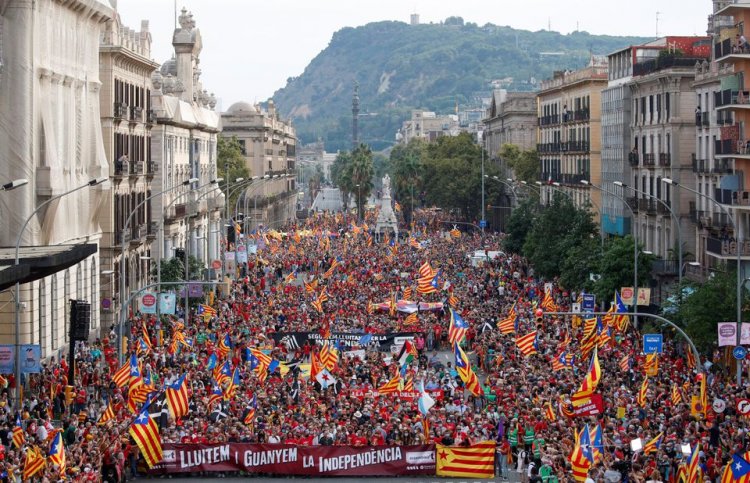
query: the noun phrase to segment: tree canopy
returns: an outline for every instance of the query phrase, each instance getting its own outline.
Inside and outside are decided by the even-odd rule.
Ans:
[[[229,189],[232,190],[232,185],[237,178],[244,178],[246,181],[249,177],[249,171],[242,151],[242,147],[236,136],[228,137],[223,137],[219,136],[217,143],[217,168],[218,176],[225,180],[221,183],[222,190],[226,190],[227,182],[229,183]],[[233,194],[231,200],[226,200],[229,206],[234,206],[242,190],[236,190],[237,192]],[[225,197],[230,194],[225,192]]]
[[[528,183],[532,183],[540,179],[540,165],[538,155],[536,150],[522,150],[516,145],[505,143],[501,148],[498,154],[502,160],[506,163],[508,167],[513,173],[515,179],[525,181]]]
[[[372,150],[366,144],[360,144],[351,152],[344,151],[339,154],[331,167],[332,182],[340,189],[346,206],[348,206],[348,200],[350,196],[354,196],[359,218],[362,219],[363,208],[372,191],[374,171]]]

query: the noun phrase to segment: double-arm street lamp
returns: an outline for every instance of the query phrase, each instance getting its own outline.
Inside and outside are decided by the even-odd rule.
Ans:
[[[53,196],[39,205],[25,220],[17,236],[15,247],[15,265],[20,265],[20,255],[19,257],[21,239],[24,232],[29,223],[37,214],[40,210],[52,202],[73,193],[83,189],[101,184],[109,179],[105,177],[99,177],[91,180],[84,184],[57,195]],[[16,396],[17,408],[20,408],[20,388],[21,380],[20,361],[21,361],[20,348],[20,282],[16,282],[15,289],[15,310],[14,314],[15,322],[15,364]],[[17,180],[3,186],[4,190],[14,189],[27,183],[27,180]]]
[[[683,254],[682,249],[682,239],[680,221],[679,217],[677,216],[668,203],[656,196],[650,194],[644,191],[642,191],[633,186],[628,185],[619,181],[614,181],[613,184],[621,187],[624,189],[631,189],[634,193],[643,195],[660,203],[669,211],[670,216],[674,218],[676,226],[678,243],[678,266],[679,270],[678,275],[678,285],[682,285]]]
[[[631,213],[633,221],[631,231],[633,236],[634,246],[634,272],[633,305],[633,311],[637,313],[638,301],[638,260],[640,250],[638,244],[637,227],[635,226],[636,220],[635,212],[630,206],[624,198],[617,194],[604,188],[591,183],[587,180],[581,180],[581,183],[599,191],[610,195],[622,201]],[[638,320],[637,316],[634,316],[634,321],[636,328],[638,325]]]
[[[669,178],[662,178],[662,182],[673,186],[676,188],[681,188],[706,199],[718,206],[727,216],[734,228],[736,242],[735,246],[736,252],[736,308],[737,326],[736,335],[737,339],[736,343],[737,347],[741,345],[741,337],[742,309],[742,285],[741,262],[740,230],[735,218],[729,209],[714,199],[707,195],[696,190],[681,184]],[[742,378],[742,361],[737,358],[736,369],[736,382],[740,387]]]
[[[126,238],[124,235],[128,230],[133,216],[138,210],[142,206],[152,199],[182,187],[188,186],[199,181],[199,178],[191,178],[182,182],[158,192],[146,198],[135,206],[128,216],[124,225],[122,232],[123,233],[121,250],[120,271],[120,314],[118,326],[118,362],[122,364],[123,346],[122,348],[123,327],[126,319],[125,306],[126,295],[125,290],[126,281],[125,277],[126,267],[125,255],[126,247]]]

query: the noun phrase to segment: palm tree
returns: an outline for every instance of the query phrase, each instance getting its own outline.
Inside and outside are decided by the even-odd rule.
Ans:
[[[368,198],[373,188],[373,183],[372,179],[374,174],[373,155],[370,147],[364,144],[361,144],[352,151],[349,164],[346,169],[347,173],[344,182],[348,184],[347,191],[356,195],[356,201],[358,217],[361,221],[363,218],[363,210],[365,202]]]

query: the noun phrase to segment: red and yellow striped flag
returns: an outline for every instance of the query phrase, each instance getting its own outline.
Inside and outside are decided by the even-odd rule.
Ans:
[[[473,478],[492,478],[494,475],[494,462],[496,447],[495,441],[484,441],[468,447],[451,447],[438,444],[436,448],[436,472],[437,476],[443,476]]]

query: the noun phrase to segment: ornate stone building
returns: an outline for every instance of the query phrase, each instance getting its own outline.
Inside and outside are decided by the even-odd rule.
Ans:
[[[10,192],[0,194],[0,218],[4,227],[0,232],[0,246],[13,248],[20,233],[21,262],[28,270],[16,295],[20,308],[20,343],[40,344],[42,357],[59,356],[68,347],[69,299],[88,300],[92,306],[91,331],[99,327],[99,302],[100,264],[98,248],[102,235],[101,221],[110,187],[106,184],[89,183],[93,179],[109,176],[110,168],[104,148],[100,123],[100,88],[99,53],[100,35],[113,14],[109,5],[95,0],[70,0],[63,2],[53,0],[17,1],[1,0],[0,6],[0,180],[27,178],[30,184]],[[13,291],[0,292],[0,343],[13,343],[15,339]],[[0,265],[14,264],[15,249],[0,249]]]
[[[252,231],[260,225],[269,226],[280,226],[295,217],[297,195],[295,162],[296,158],[296,131],[290,123],[281,120],[273,101],[269,101],[267,109],[241,102],[235,103],[222,115],[223,135],[229,137],[237,137],[251,177],[260,178],[248,187],[240,198],[240,212],[245,213],[245,231]]]
[[[135,207],[152,194],[152,185],[158,166],[151,160],[151,132],[156,118],[151,107],[151,75],[159,65],[151,60],[151,35],[148,29],[148,21],[142,21],[140,33],[121,24],[120,17],[117,13],[106,25],[101,41],[99,53],[102,88],[100,96],[101,121],[105,153],[110,162],[109,171],[112,187],[111,195],[105,201],[100,220],[104,232],[100,249],[101,267],[105,272],[101,280],[102,316],[105,328],[114,323],[115,304],[119,299],[120,271],[123,265],[122,245],[125,241],[126,287],[141,287],[149,284],[151,264],[151,246],[156,234],[157,223],[152,221],[150,200],[146,202],[133,216],[127,231],[124,230],[126,220]]]
[[[491,104],[484,122],[485,128],[484,133],[486,149],[492,158],[497,158],[503,144],[513,144],[524,150],[535,149],[537,120],[536,93],[518,92],[506,93],[502,90],[498,90],[493,93]]]
[[[160,192],[174,187],[192,178],[200,179],[189,188],[180,187],[153,199],[151,206],[151,220],[156,223],[157,239],[152,252],[158,262],[162,257],[171,258],[177,248],[185,249],[188,255],[196,257],[203,266],[219,258],[220,218],[224,195],[208,183],[217,177],[217,136],[221,129],[219,115],[213,110],[216,104],[215,96],[204,89],[200,80],[200,53],[202,49],[202,39],[192,15],[183,9],[173,36],[174,57],[166,61],[152,77],[151,108],[156,121],[151,130],[151,160],[157,168],[153,178],[153,192]]]

